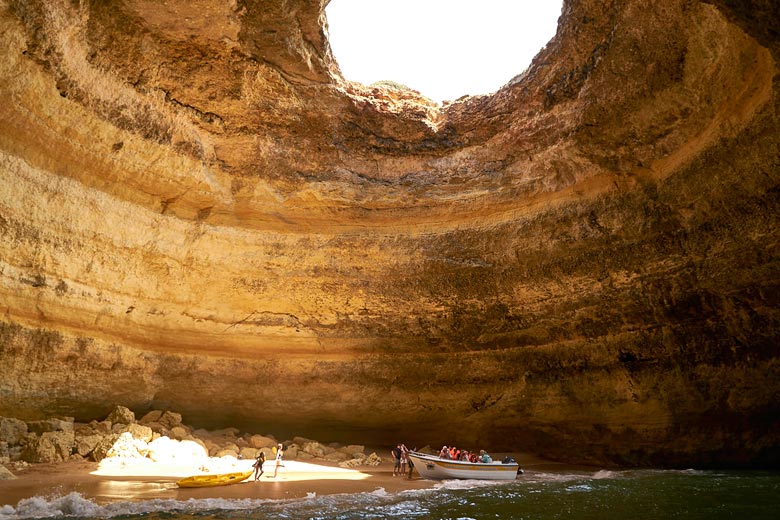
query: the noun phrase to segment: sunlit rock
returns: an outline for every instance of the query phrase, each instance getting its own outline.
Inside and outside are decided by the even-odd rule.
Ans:
[[[22,453],[22,457],[25,461],[39,463],[44,463],[61,462],[69,459],[75,442],[75,437],[73,431],[56,431],[52,432],[44,432],[39,435],[34,433],[28,435],[24,449]]]
[[[4,466],[0,464],[0,480],[13,480],[17,478],[11,471]]]
[[[135,438],[129,431],[121,434],[108,451],[107,453],[107,457],[116,458],[126,458],[133,459],[146,457],[148,452],[148,445],[145,441]]]
[[[130,425],[135,423],[135,414],[131,410],[124,406],[118,405],[114,409],[106,418],[106,421],[111,423],[113,428],[118,425],[125,426]]]
[[[86,457],[91,454],[102,440],[103,436],[99,434],[89,434],[87,435],[77,435],[74,440],[75,444],[75,452],[82,457]]]

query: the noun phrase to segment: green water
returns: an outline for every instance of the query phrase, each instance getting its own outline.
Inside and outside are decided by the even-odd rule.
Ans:
[[[169,500],[133,501],[100,506],[75,493],[62,497],[37,497],[12,506],[0,507],[0,520],[69,517],[73,518],[215,519],[330,519],[359,520],[393,518],[402,519],[603,519],[737,519],[745,520],[780,518],[780,472],[630,470],[626,471],[562,471],[556,472],[528,471],[517,480],[509,483],[490,483],[470,481],[447,481],[439,483],[431,489],[413,490],[390,494],[381,489],[368,493],[316,496],[293,500],[216,499],[183,501]]]

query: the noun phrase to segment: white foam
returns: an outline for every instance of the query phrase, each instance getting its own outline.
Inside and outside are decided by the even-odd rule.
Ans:
[[[514,481],[497,481],[483,480],[461,479],[453,479],[451,480],[443,480],[434,485],[433,489],[446,490],[458,490],[478,488],[496,486],[505,485]]]
[[[596,480],[607,479],[611,479],[619,477],[621,473],[607,470],[601,470],[593,474],[591,478]]]
[[[220,498],[204,499],[190,499],[186,501],[171,499],[156,499],[143,501],[123,502],[100,505],[95,502],[85,498],[80,493],[72,492],[65,496],[49,498],[38,496],[22,500],[15,507],[7,505],[0,508],[0,520],[20,520],[34,518],[47,518],[69,516],[107,518],[124,515],[136,515],[168,511],[197,512],[207,510],[239,510],[252,509],[274,501],[258,499],[224,499]]]
[[[519,482],[531,484],[540,483],[562,483],[580,480],[587,477],[585,475],[573,473],[557,473],[535,472],[526,472],[522,478],[517,480]]]
[[[376,497],[387,497],[391,495],[382,487],[378,487],[380,488],[377,488],[373,491],[368,494],[375,496]]]
[[[46,518],[60,516],[96,516],[100,514],[101,507],[95,503],[84,498],[78,493],[74,492],[64,496],[48,499],[38,496],[21,500],[16,507],[6,506],[0,512],[0,520],[5,520],[27,518]]]
[[[294,504],[301,507],[316,506],[337,509],[341,508],[345,502],[353,504],[363,504],[392,499],[393,495],[389,493],[382,487],[371,492],[337,495],[319,495],[315,492],[309,492],[304,499],[231,499],[217,498],[180,500],[172,499],[157,499],[119,502],[102,505],[85,498],[79,492],[72,492],[68,495],[57,497],[46,497],[38,496],[22,500],[15,507],[10,505],[0,507],[0,520],[24,520],[38,518],[68,517],[107,518],[173,511],[194,514],[205,511],[240,511],[282,504],[286,509]]]

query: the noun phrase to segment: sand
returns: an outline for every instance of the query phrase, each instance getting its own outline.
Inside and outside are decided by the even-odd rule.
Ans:
[[[166,465],[154,463],[147,459],[125,462],[107,459],[100,464],[87,461],[72,461],[54,464],[33,464],[22,470],[12,472],[19,478],[12,480],[0,480],[0,509],[6,505],[16,507],[21,500],[39,496],[51,499],[77,492],[84,498],[101,505],[119,502],[165,499],[181,500],[214,498],[235,499],[292,499],[310,496],[349,493],[367,493],[382,489],[389,493],[397,493],[405,490],[432,488],[437,482],[423,479],[415,471],[411,480],[405,476],[393,477],[393,463],[388,457],[378,466],[362,466],[356,469],[346,469],[325,461],[307,462],[286,460],[275,478],[271,478],[275,461],[267,461],[264,467],[265,473],[257,483],[252,478],[238,484],[205,488],[179,488],[175,483],[180,478],[201,473],[198,468],[191,465]],[[567,466],[529,454],[493,454],[499,458],[508,455],[513,455],[523,468],[539,471],[560,471]],[[249,470],[253,461],[239,461],[239,469]],[[374,450],[378,453],[389,452],[389,448]]]
[[[412,479],[392,476],[392,462],[385,462],[375,467],[362,467],[352,470],[330,465],[293,461],[285,461],[276,478],[272,478],[273,472],[273,461],[266,462],[266,473],[256,482],[251,478],[239,484],[205,488],[178,488],[175,483],[179,478],[200,473],[197,468],[182,466],[170,466],[153,464],[108,466],[85,461],[72,461],[56,464],[35,464],[14,473],[18,479],[0,481],[0,507],[7,505],[16,506],[21,500],[37,496],[49,497],[64,496],[72,492],[80,493],[83,497],[101,505],[114,502],[159,499],[173,499],[180,500],[214,498],[286,499],[329,494],[371,492],[381,488],[390,493],[433,486],[434,482],[422,479],[415,473]],[[248,470],[252,461],[246,461]]]

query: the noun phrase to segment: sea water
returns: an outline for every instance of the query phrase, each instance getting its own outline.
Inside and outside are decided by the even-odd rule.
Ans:
[[[321,495],[310,494],[307,498],[284,500],[233,499],[152,500],[117,502],[101,506],[75,493],[59,497],[36,497],[0,507],[0,520],[67,517],[82,519],[108,518],[164,520],[257,519],[313,519],[432,519],[473,520],[502,518],[515,519],[732,519],[748,520],[780,518],[780,472],[712,471],[627,470],[621,471],[526,472],[513,482],[443,481],[431,488],[388,493],[381,489],[368,493]]]

